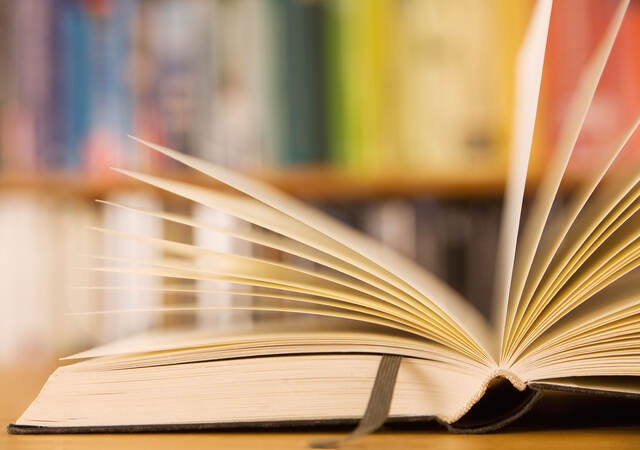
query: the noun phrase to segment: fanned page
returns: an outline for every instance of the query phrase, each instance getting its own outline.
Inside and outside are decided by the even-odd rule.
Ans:
[[[233,188],[256,200],[243,200],[246,211],[259,210],[263,215],[258,219],[265,219],[260,223],[252,222],[332,255],[366,271],[403,292],[401,298],[413,305],[433,322],[453,330],[472,349],[486,359],[491,359],[492,340],[488,325],[478,312],[441,281],[413,263],[375,241],[320,212],[264,184],[223,168],[171,150],[140,140],[144,144]],[[133,177],[217,209],[223,201],[222,196],[201,190],[195,191],[189,186],[130,172],[122,172]],[[248,217],[243,220],[253,221]]]
[[[123,174],[196,203],[222,212],[254,225],[253,229],[235,230],[218,227],[181,215],[106,203],[109,208],[125,208],[139,214],[150,215],[164,220],[219,233],[281,251],[316,264],[312,270],[308,265],[275,261],[263,258],[230,254],[199,247],[191,244],[98,228],[96,232],[144,243],[157,249],[164,256],[151,260],[137,260],[96,256],[100,263],[89,269],[110,272],[136,273],[176,280],[210,280],[228,283],[232,288],[217,293],[242,299],[231,306],[206,306],[207,310],[226,309],[288,312],[343,319],[379,326],[394,333],[407,333],[426,343],[432,342],[444,349],[451,349],[491,371],[495,366],[490,330],[483,318],[450,288],[414,264],[376,242],[320,212],[261,183],[231,171],[159,146],[140,140],[144,144],[231,187],[242,194],[219,191],[141,173],[119,170]],[[153,307],[99,312],[105,314],[134,313],[138,311],[165,311],[176,313],[202,310],[203,306],[182,304],[160,308]],[[187,295],[205,292],[178,282],[161,290],[166,292]],[[121,289],[117,286],[102,286],[95,289]]]
[[[620,1],[613,13],[603,38],[585,67],[568,108],[567,118],[550,162],[535,198],[532,209],[518,242],[505,319],[500,359],[500,366],[515,373],[524,381],[542,387],[551,385],[626,392],[640,392],[640,336],[637,331],[640,315],[640,212],[640,174],[637,161],[621,158],[638,128],[640,117],[627,124],[621,124],[621,135],[602,151],[602,156],[563,209],[552,218],[550,214],[583,124],[625,15],[629,1]]]
[[[553,158],[546,170],[518,246],[518,253],[511,286],[509,302],[510,306],[506,324],[506,341],[500,358],[507,361],[512,355],[513,345],[518,342],[517,335],[518,325],[528,304],[528,291],[524,289],[527,281],[536,279],[536,268],[532,267],[552,206],[590,106],[628,5],[628,1],[621,1],[611,20],[610,26],[584,71],[579,81],[571,103],[568,108],[567,118],[559,137],[557,146],[553,152]],[[584,202],[579,200],[575,203],[580,206]]]
[[[502,349],[504,346],[504,330],[509,308],[514,309],[513,302],[509,302],[509,298],[523,199],[540,93],[540,89],[552,4],[551,0],[538,2],[533,12],[532,18],[517,60],[516,73],[516,84],[513,133],[510,165],[505,195],[497,259],[494,306],[494,322],[497,326]]]

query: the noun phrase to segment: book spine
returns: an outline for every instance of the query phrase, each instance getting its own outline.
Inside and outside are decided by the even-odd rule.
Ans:
[[[10,28],[11,24],[10,17],[10,6],[8,2],[0,2],[0,62],[0,92],[0,171],[3,170],[5,155],[7,144],[6,134],[7,122],[7,115],[10,99],[11,86],[12,82],[9,69],[10,65],[11,51],[11,37]]]
[[[286,141],[281,163],[286,164],[305,164],[321,162],[325,159],[324,119],[323,90],[322,54],[323,30],[320,2],[299,2],[292,0],[277,0],[278,13],[282,30],[280,34],[283,59],[281,63],[284,69],[281,73],[280,81],[282,84],[281,91],[285,98],[286,116]]]
[[[337,165],[342,165],[346,163],[345,130],[346,126],[345,113],[345,86],[342,74],[344,70],[341,44],[344,39],[344,15],[340,3],[335,0],[325,1],[324,14],[324,23],[325,31],[324,50],[326,54],[325,75],[325,91],[327,95],[327,141],[330,163]]]
[[[509,84],[504,85],[505,77],[511,77],[516,52],[501,50],[505,25],[514,19],[514,15],[508,15],[503,9],[516,10],[515,2],[496,1],[478,2],[471,1],[435,3],[409,0],[396,3],[397,10],[398,50],[397,74],[399,119],[398,148],[406,166],[453,173],[458,170],[478,164],[504,164],[504,148],[507,142],[511,107],[509,100]],[[501,20],[501,13],[509,17]]]
[[[80,199],[56,199],[55,212],[49,224],[56,239],[51,239],[53,248],[52,263],[47,275],[51,280],[51,290],[46,300],[54,304],[54,314],[48,318],[54,323],[55,339],[55,353],[50,356],[69,355],[95,345],[100,341],[101,324],[108,319],[104,316],[88,314],[72,314],[96,311],[101,309],[101,291],[91,288],[100,285],[100,274],[93,271],[81,269],[93,266],[96,262],[92,255],[101,254],[101,236],[89,227],[100,226],[98,211],[95,206]]]
[[[131,144],[126,135],[130,133],[131,113],[131,98],[126,76],[127,72],[129,51],[131,43],[131,20],[136,4],[125,0],[115,0],[107,3],[93,3],[89,13],[91,19],[90,52],[92,56],[90,64],[91,118],[90,132],[83,149],[85,166],[90,174],[104,173],[110,166],[123,166],[131,162]]]
[[[55,356],[56,310],[56,278],[52,275],[59,266],[54,248],[56,230],[43,224],[49,225],[55,221],[56,208],[54,202],[29,193],[5,192],[0,195],[0,243],[3,249],[3,258],[12,264],[4,264],[0,276],[0,281],[3,291],[3,299],[0,303],[0,362],[4,363],[35,364],[49,361]]]
[[[632,1],[619,32],[573,152],[568,171],[580,176],[602,165],[610,153],[612,144],[635,121],[640,105],[640,88],[637,81],[640,70],[637,55],[637,38],[640,27],[639,13],[640,7]],[[559,136],[566,119],[566,114],[578,79],[597,46],[617,5],[614,1],[589,0],[585,1],[570,0],[554,4],[550,27],[549,44],[549,55],[547,59],[548,80],[545,101],[549,104],[546,125],[549,135],[549,148],[553,150],[558,143]],[[623,153],[623,157],[633,156],[638,141],[636,137]],[[567,21],[571,21],[572,27],[566,27]]]
[[[393,113],[389,100],[391,96],[390,59],[391,39],[395,34],[389,29],[393,26],[391,2],[384,0],[362,3],[350,0],[344,1],[336,0],[328,3],[326,12],[327,34],[326,41],[329,102],[328,110],[330,115],[329,124],[331,161],[339,165],[368,171],[383,169],[387,162],[383,156],[385,146],[392,145]]]
[[[197,295],[197,305],[203,307],[218,307],[233,306],[236,301],[245,305],[247,296],[237,297],[232,294],[218,293],[214,291],[250,290],[247,286],[235,285],[230,283],[208,280],[196,280],[196,288],[203,291],[213,291],[215,292],[202,292]],[[213,250],[217,252],[241,255],[250,255],[252,251],[250,244],[213,231],[197,227],[194,231],[194,244],[198,247]],[[251,321],[252,311],[237,311],[230,310],[203,310],[198,313],[197,322],[199,326],[212,328],[242,323]],[[237,229],[250,226],[249,224],[223,213],[201,205],[194,205],[192,213],[195,221],[217,227],[227,229]],[[215,267],[209,267],[208,270],[215,270]],[[208,265],[212,258],[208,258]]]
[[[266,133],[265,127],[271,112],[277,110],[269,101],[267,94],[269,71],[273,69],[274,62],[270,53],[268,10],[270,2],[259,2],[243,0],[234,2],[216,2],[212,26],[214,30],[214,66],[212,71],[215,82],[214,100],[211,110],[210,128],[212,135],[203,147],[204,154],[208,159],[234,167],[246,168],[260,166],[268,160],[269,144],[265,139]]]
[[[63,134],[62,145],[64,152],[63,166],[69,168],[78,168],[82,164],[80,151],[89,131],[89,123],[91,103],[90,94],[90,58],[89,45],[91,24],[88,15],[80,3],[72,2],[64,2],[60,5],[58,29],[60,40],[58,55],[60,63],[60,92],[59,113],[62,118],[61,129]]]
[[[117,290],[104,290],[102,309],[109,310],[117,310],[135,308],[150,308],[162,306],[162,295],[158,292],[162,285],[159,277],[128,273],[104,272],[101,282],[103,286],[121,288]],[[114,260],[105,260],[103,265],[109,267],[137,267],[159,259],[162,255],[159,250],[143,242],[111,235],[103,235],[101,254]],[[163,234],[162,220],[120,208],[108,207],[103,209],[100,220],[103,228],[149,237],[162,238]],[[100,341],[106,342],[148,329],[160,322],[160,317],[152,312],[137,312],[133,313],[108,315],[104,316],[101,328]],[[129,206],[158,211],[162,209],[162,203],[156,196],[144,193],[124,192],[108,196],[106,200]]]
[[[210,40],[209,27],[211,23],[211,3],[202,1],[186,2],[167,1],[150,3],[150,24],[148,29],[153,63],[153,94],[166,144],[173,148],[178,148],[187,153],[194,153],[198,144],[198,126],[203,126],[196,115],[203,109],[199,105],[209,103],[208,94],[215,86],[210,84],[208,62]]]
[[[50,27],[51,4],[47,1],[46,5],[34,0],[12,3],[10,13],[13,25],[11,29],[11,55],[13,74],[13,95],[5,117],[5,125],[2,131],[6,133],[4,162],[7,170],[16,171],[34,171],[38,166],[37,160],[42,124],[47,108],[48,85],[51,66],[48,42]]]
[[[415,259],[417,246],[417,232],[416,209],[410,202],[399,200],[388,200],[369,206],[364,214],[363,227],[364,231],[389,247],[394,249],[411,259]]]

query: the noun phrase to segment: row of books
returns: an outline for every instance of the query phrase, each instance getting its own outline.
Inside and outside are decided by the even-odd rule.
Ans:
[[[153,160],[125,137],[129,133],[235,167],[327,163],[361,169],[384,170],[394,166],[460,171],[482,164],[506,164],[512,108],[515,57],[530,10],[530,1],[492,0],[488,1],[354,0],[299,1],[295,0],[178,1],[122,0],[85,1],[75,0],[0,2],[0,163],[7,172],[31,169],[69,169],[93,174],[113,165],[147,168],[168,163]],[[538,131],[538,146],[545,151],[554,145],[575,79],[601,35],[616,1],[570,0],[555,4],[550,35],[549,69],[545,74],[544,128]],[[588,161],[593,149],[607,142],[640,102],[640,70],[635,45],[640,36],[639,6],[632,5],[580,143],[584,150],[577,157]]]
[[[210,329],[236,323],[254,323],[292,313],[260,311],[233,311],[224,309],[225,305],[251,305],[252,298],[222,293],[243,287],[207,280],[193,281],[92,269],[135,266],[139,262],[158,260],[163,252],[149,243],[101,232],[90,227],[119,230],[130,235],[141,235],[146,239],[165,238],[223,252],[257,257],[272,261],[289,262],[290,257],[273,249],[230,238],[207,229],[194,228],[162,220],[134,211],[77,199],[48,198],[25,192],[7,192],[0,194],[0,242],[6,262],[0,273],[3,300],[0,304],[0,317],[4,318],[0,331],[0,364],[46,360],[142,331],[160,327],[185,325],[205,327]],[[494,266],[499,214],[499,202],[472,203],[460,202],[437,203],[427,199],[411,201],[390,199],[381,203],[366,201],[323,206],[328,212],[416,260],[451,284],[487,314],[491,295],[491,277],[476,268]],[[248,224],[209,208],[178,202],[147,192],[131,192],[113,194],[104,200],[149,210],[167,209],[213,227],[240,229]],[[153,308],[203,306],[210,310],[154,313]],[[83,314],[99,310],[125,311],[115,314]],[[178,285],[184,291],[187,281],[194,292],[171,292]]]

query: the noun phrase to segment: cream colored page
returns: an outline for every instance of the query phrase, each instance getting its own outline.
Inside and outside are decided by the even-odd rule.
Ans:
[[[317,249],[349,263],[365,268],[388,283],[395,282],[397,286],[398,280],[391,275],[385,273],[357,252],[345,245],[340,244],[309,226],[289,217],[265,204],[255,200],[213,191],[200,187],[130,171],[120,171],[126,175],[209,207],[219,209],[226,213],[294,239],[306,245]],[[415,305],[424,305],[437,312],[437,307],[427,299],[427,304],[405,293],[403,298]],[[451,325],[455,327],[457,323],[450,321]]]
[[[404,289],[401,281],[350,248],[339,243],[310,227],[271,208],[264,203],[244,199],[239,202],[231,201],[232,196],[210,191],[206,189],[138,173],[126,172],[132,177],[209,206],[226,208],[226,212],[230,211],[237,216],[295,238],[303,243],[319,248],[323,251],[357,264],[374,274],[383,277],[387,282],[394,283],[400,288]],[[446,321],[451,329],[460,334],[467,342],[466,346],[479,354],[483,358],[489,358],[484,349],[454,320],[427,299],[412,294],[411,298],[414,302],[423,303],[424,314],[429,314],[429,309],[434,311],[440,322]],[[424,307],[432,304],[431,308]]]
[[[528,276],[527,284],[529,292],[524,292],[525,298],[531,298],[532,290],[537,288],[548,270],[552,260],[556,254],[562,243],[576,223],[577,218],[585,206],[592,198],[594,194],[619,155],[625,148],[640,124],[640,116],[624,133],[622,138],[613,145],[601,167],[594,171],[594,176],[582,186],[581,192],[571,199],[571,204],[563,214],[561,218],[553,223],[553,236],[550,242],[546,242],[544,246],[539,248],[539,253],[536,257],[531,271]]]
[[[610,357],[614,351],[616,355],[637,354],[640,349],[638,326],[640,322],[638,307],[631,307],[630,310],[619,312],[605,319],[612,321],[601,324],[598,331],[593,330],[565,337],[554,346],[538,349],[516,364],[512,370],[519,374],[528,374],[524,377],[529,377],[531,373],[539,372],[547,367],[563,364],[569,361],[586,362],[602,357],[606,350]]]
[[[640,214],[635,219],[628,222],[603,245],[593,255],[575,276],[568,282],[564,288],[533,322],[529,330],[524,334],[525,338],[519,348],[524,349],[530,342],[546,330],[556,321],[571,310],[586,301],[595,294],[633,270],[640,265]]]
[[[619,314],[636,314],[631,312],[634,307],[640,307],[640,272],[636,274],[631,274],[623,280],[604,290],[579,307],[574,309],[561,320],[556,322],[535,345],[528,349],[527,353],[540,349],[552,347],[561,340],[570,340],[570,338],[579,334],[588,332],[592,329],[601,326],[605,322],[609,322],[617,320]]]
[[[287,276],[248,274],[243,270],[243,276],[238,276],[234,273],[216,272],[201,270],[194,270],[193,266],[165,259],[164,261],[150,261],[136,267],[124,267],[120,266],[91,268],[90,270],[120,273],[131,273],[170,278],[177,278],[197,280],[212,280],[239,285],[282,290],[314,296],[309,298],[309,303],[322,303],[328,300],[336,300],[345,309],[350,311],[346,313],[341,313],[341,317],[350,314],[354,319],[372,321],[378,317],[387,317],[388,314],[380,310],[374,315],[363,316],[355,313],[362,311],[361,307],[353,305],[363,305],[369,309],[378,309],[373,303],[361,297],[351,295],[340,290],[328,288],[321,284],[314,283],[309,281],[293,280]],[[392,328],[399,328],[427,338],[446,343],[466,354],[474,354],[460,337],[443,326],[418,327],[413,326],[409,329],[405,326],[397,325],[392,322],[386,321],[387,325]],[[300,310],[301,313],[309,313],[311,309]],[[239,307],[238,310],[248,310],[248,307]],[[150,308],[158,312],[158,308]],[[271,308],[274,312],[279,310]]]
[[[202,189],[195,189],[195,194],[189,195],[189,192],[183,193],[188,197],[210,205],[214,205],[213,201],[217,201],[224,207],[225,211],[253,221],[262,225],[267,225],[271,223],[268,217],[270,211],[265,209],[264,205],[244,199],[237,199],[233,196],[217,193],[210,193]],[[411,309],[416,317],[428,321],[431,327],[444,328],[444,334],[451,335],[455,341],[461,340],[440,317],[425,309],[419,310],[412,305]],[[192,246],[147,238],[142,236],[135,237],[150,242],[162,243],[165,247],[170,245],[174,250],[179,247],[183,251],[188,248],[190,252],[203,253]],[[285,232],[292,229],[295,224],[285,219],[280,218],[280,231]],[[154,181],[158,186],[166,186],[172,182],[166,180],[159,180],[145,175],[144,179]],[[220,260],[239,258],[235,256],[219,254]],[[253,258],[249,258],[257,266],[262,265],[266,262]],[[180,188],[177,192],[189,191],[184,184],[179,184]],[[386,297],[387,302],[393,302],[392,298]],[[228,275],[233,275],[233,270],[227,272]],[[124,237],[125,233],[116,232]],[[295,235],[295,229],[289,233]],[[401,307],[407,308],[400,302]],[[269,281],[263,277],[262,281]],[[240,257],[244,260],[248,259]]]
[[[640,377],[640,366],[638,362],[638,354],[640,350],[640,337],[635,336],[620,342],[596,344],[585,350],[582,355],[569,358],[552,361],[545,364],[538,364],[530,370],[523,374],[519,373],[519,377],[526,382],[563,377],[595,377],[599,376],[622,377],[626,376],[633,377]],[[640,384],[640,378],[635,378],[635,383]]]
[[[480,368],[484,367],[438,344],[433,343],[425,344],[421,339],[413,339],[406,335],[390,335],[375,327],[364,325],[357,325],[352,322],[331,320],[313,323],[298,320],[293,322],[278,322],[245,329],[232,328],[224,332],[214,332],[207,330],[158,331],[132,337],[98,347],[62,359],[73,360],[92,358],[102,358],[85,362],[92,366],[113,367],[125,367],[155,361],[157,356],[161,356],[164,361],[177,360],[179,355],[185,355],[181,362],[187,361],[190,356],[198,358],[190,361],[203,360],[227,359],[232,355],[245,357],[269,354],[306,353],[321,346],[326,348],[333,347],[333,352],[358,352],[352,347],[358,345],[360,350],[371,352],[371,348],[386,348],[386,352],[449,362],[456,365]]]
[[[181,196],[209,207],[218,209],[226,213],[297,240],[306,245],[314,247],[331,255],[345,260],[349,263],[363,267],[373,274],[381,274],[370,262],[353,250],[334,241],[310,227],[286,216],[264,204],[254,200],[213,191],[203,188],[139,173],[121,171],[132,177]],[[410,303],[427,314],[431,311],[425,308],[419,301],[405,294],[398,299]],[[460,327],[448,317],[443,316],[443,320],[448,320],[453,329]],[[383,272],[386,282],[398,282],[393,277],[386,276]]]
[[[496,294],[494,300],[494,323],[498,325],[501,342],[501,349],[508,308],[514,308],[508,304],[523,198],[538,105],[543,65],[552,4],[551,0],[542,0],[537,3],[517,61],[514,124],[511,146],[511,159],[502,217],[496,269]]]
[[[553,299],[558,292],[586,259],[607,237],[633,215],[633,210],[640,205],[633,202],[633,197],[628,200],[633,203],[624,202],[629,207],[625,208],[616,206],[627,189],[623,189],[622,193],[614,191],[605,192],[611,197],[589,198],[600,189],[595,187],[605,175],[607,168],[604,168],[592,182],[588,183],[587,192],[576,201],[568,215],[563,217],[560,224],[553,223],[548,232],[552,242],[546,242],[541,252],[536,258],[530,277],[535,277],[525,293],[523,298],[529,299],[527,313],[521,317],[519,322],[512,331],[511,344],[516,346],[540,313]],[[616,149],[616,155],[626,143],[632,133],[628,133]],[[592,200],[597,207],[585,208],[588,200]],[[568,242],[577,242],[572,246],[560,248]],[[603,220],[609,225],[605,227],[597,224]],[[520,351],[516,349],[512,353],[512,360]],[[600,235],[597,232],[599,228],[603,228]],[[610,220],[603,214],[609,213]],[[582,214],[581,220],[575,221]]]
[[[436,311],[442,311],[445,317],[452,317],[452,325],[461,327],[461,331],[482,347],[486,357],[492,344],[492,338],[488,325],[481,315],[450,288],[420,267],[389,249],[322,213],[266,185],[223,168],[138,139],[141,143],[208,175],[250,196],[308,226],[335,242],[352,249],[362,257],[377,274],[385,273],[393,276],[398,286],[413,297],[432,302]]]
[[[239,305],[245,306],[244,303],[252,304],[256,301],[263,301],[267,304],[274,301],[279,304],[283,302],[296,302],[330,306],[335,308],[346,309],[352,312],[365,314],[386,319],[392,322],[407,323],[395,316],[371,307],[354,304],[335,298],[323,297],[291,290],[253,286],[249,289],[217,289],[195,288],[190,284],[168,284],[161,287],[153,287],[149,288],[142,286],[135,287],[121,286],[94,286],[86,288],[92,290],[118,291],[123,293],[139,291],[147,291],[162,292],[167,298],[164,306],[171,307],[180,307],[197,308],[201,306],[195,301],[185,301],[190,297],[195,297],[199,294],[219,295],[223,298],[234,297]],[[111,313],[118,313],[126,310],[100,310],[75,311],[67,314],[72,315]],[[180,302],[173,302],[172,297],[180,297]],[[144,308],[159,308],[150,304]],[[175,271],[176,276],[182,272]]]
[[[315,277],[284,267],[261,267],[256,264],[245,264],[234,261],[224,261],[219,257],[209,261],[216,269],[198,268],[198,263],[179,263],[160,260],[136,263],[136,267],[150,268],[157,267],[174,271],[174,275],[185,277],[195,276],[202,278],[218,280],[243,279],[249,281],[254,281],[275,286],[281,286],[294,292],[302,292],[319,296],[306,298],[305,302],[320,305],[331,305],[356,312],[365,313],[382,317],[413,327],[418,330],[426,330],[424,322],[416,320],[414,316],[392,305],[384,304],[369,296],[361,294],[337,285],[333,285]],[[117,267],[101,267],[101,271],[127,271],[127,268]]]
[[[597,343],[603,340],[622,337],[631,333],[637,333],[637,326],[640,319],[640,291],[637,284],[629,282],[621,286],[616,286],[612,289],[607,289],[596,296],[593,300],[569,314],[562,320],[558,322],[528,348],[526,352],[519,357],[512,369],[518,373],[524,373],[539,366],[539,361],[544,358],[555,357],[561,359],[568,357],[566,352],[576,348],[583,348]],[[638,277],[632,281],[639,282]]]
[[[578,83],[575,95],[569,105],[566,122],[562,129],[551,161],[536,196],[529,219],[525,225],[522,238],[518,245],[518,256],[515,267],[509,302],[517,305],[517,309],[509,311],[506,324],[506,339],[501,356],[502,360],[507,360],[513,351],[511,341],[513,328],[521,318],[528,304],[528,299],[522,298],[528,276],[553,203],[574,147],[595,93],[599,81],[623,19],[629,0],[622,0],[616,10],[605,35],[585,69]]]
[[[640,121],[636,121],[619,142],[614,146],[614,150],[603,167],[596,171],[596,176],[587,182],[582,191],[573,201],[569,209],[558,222],[553,223],[547,234],[550,238],[547,242],[543,242],[539,249],[528,277],[527,286],[522,298],[528,300],[529,311],[527,313],[528,317],[522,317],[512,336],[515,342],[521,333],[525,332],[532,321],[546,303],[542,300],[550,300],[545,288],[557,274],[557,270],[554,274],[553,268],[565,270],[556,264],[552,265],[553,259],[556,255],[561,245],[570,233],[574,235],[583,235],[583,240],[588,236],[589,230],[580,230],[575,221],[598,188],[600,183],[615,160],[635,132]],[[611,207],[616,198],[607,207]]]
[[[416,304],[405,293],[389,283],[373,276],[368,272],[359,267],[314,248],[284,236],[253,229],[246,230],[234,228],[222,228],[199,221],[194,220],[187,216],[171,213],[151,211],[113,203],[100,201],[100,203],[137,212],[143,214],[196,228],[203,229],[255,244],[275,249],[319,264],[355,278],[384,291],[411,304]]]
[[[397,308],[383,305],[374,298],[359,294],[343,286],[328,283],[312,275],[299,272],[288,267],[280,267],[260,264],[256,261],[229,260],[235,255],[218,255],[217,262],[200,267],[192,262],[168,259],[153,261],[141,261],[121,260],[117,262],[136,263],[134,267],[119,266],[94,268],[94,270],[121,273],[131,273],[169,277],[223,281],[230,283],[267,287],[313,295],[321,298],[310,298],[308,303],[323,304],[331,304],[324,299],[334,299],[340,302],[341,309],[352,310],[348,312],[330,311],[329,315],[333,314],[360,320],[374,321],[375,315],[364,316],[353,314],[362,311],[361,306],[371,310],[378,310],[380,318],[387,317],[398,324],[386,323],[391,327],[408,331],[450,346],[473,358],[479,358],[462,338],[435,317],[429,322],[416,321],[416,317]],[[312,313],[312,309],[293,308],[255,307],[253,310]],[[209,310],[251,310],[249,306],[209,308]],[[180,308],[164,309],[162,310],[178,312]],[[215,265],[215,269],[210,268]]]
[[[352,281],[340,274],[333,275],[317,270],[312,271],[281,263],[267,261],[251,257],[247,257],[221,253],[187,244],[139,236],[133,236],[118,232],[111,232],[114,234],[144,241],[159,247],[166,252],[173,253],[177,255],[196,258],[194,262],[189,262],[189,266],[199,270],[199,273],[209,273],[225,276],[240,276],[257,280],[278,282],[282,284],[286,281],[291,287],[301,287],[299,283],[303,282],[305,287],[314,286],[319,293],[322,289],[336,296],[335,292],[341,292],[342,297],[350,302],[349,305],[365,304],[373,313],[377,310],[387,314],[392,314],[404,323],[426,331],[436,329],[441,335],[458,342],[462,342],[456,334],[435,316],[423,318],[419,313],[396,302],[384,292],[370,288],[356,280]],[[206,268],[214,268],[214,272],[209,272]]]
[[[278,365],[270,358],[244,358],[188,364],[165,365],[153,368],[101,371],[79,364],[59,368],[49,379],[36,399],[16,422],[22,425],[66,426],[203,423],[208,422],[231,423],[265,421],[283,421],[311,419],[360,418],[365,408],[380,359],[380,355],[293,355],[278,357]],[[464,414],[472,404],[469,400],[479,398],[486,387],[487,368],[473,369],[430,360],[403,358],[390,411],[390,416],[407,417],[438,416],[445,421],[453,421]],[[256,408],[256,401],[264,402],[270,407]],[[144,408],[134,408],[130,405],[144,405]],[[89,377],[93,383],[85,383]]]
[[[533,320],[543,306],[554,297],[567,281],[596,250],[640,209],[640,186],[637,186],[637,175],[635,180],[630,183],[625,183],[615,189],[606,191],[598,198],[593,199],[586,209],[582,211],[580,216],[565,238],[555,258],[547,270],[543,283],[536,292],[532,302],[533,313],[528,320]],[[525,322],[525,328],[531,322]]]
[[[275,273],[282,272],[293,281],[301,277],[306,277],[316,281],[320,284],[324,283],[327,287],[338,286],[352,290],[354,295],[362,296],[363,299],[369,299],[379,305],[380,309],[391,308],[399,314],[409,313],[408,318],[420,323],[420,313],[412,308],[398,301],[386,292],[356,280],[346,277],[339,272],[324,270],[313,270],[288,264],[251,257],[225,253],[178,242],[121,232],[101,229],[97,228],[100,232],[146,243],[151,246],[159,248],[168,254],[189,258],[193,258],[193,264],[195,268],[205,268],[209,267],[230,274],[243,275],[248,269],[254,271],[259,270],[270,276],[271,270]]]

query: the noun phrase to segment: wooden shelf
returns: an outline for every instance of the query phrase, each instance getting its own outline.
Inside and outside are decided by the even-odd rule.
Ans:
[[[354,171],[326,167],[305,167],[254,172],[247,173],[293,195],[307,200],[324,201],[343,201],[387,197],[413,197],[426,196],[442,198],[478,198],[499,197],[504,190],[505,180],[504,171],[493,168],[476,168],[465,173],[456,175],[444,173],[411,172],[395,170],[383,173],[359,174]],[[0,174],[0,190],[29,190],[47,194],[81,196],[89,198],[99,198],[118,190],[139,189],[150,189],[143,184],[115,173],[105,176],[89,178],[74,174],[59,173],[27,174],[10,173]],[[194,171],[176,170],[156,174],[199,185],[224,189],[224,186]]]

